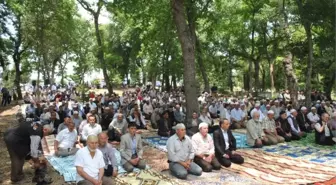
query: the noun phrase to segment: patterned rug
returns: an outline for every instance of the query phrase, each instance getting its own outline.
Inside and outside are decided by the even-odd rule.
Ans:
[[[313,162],[325,164],[332,165],[336,166],[336,151],[334,150],[330,150],[322,149],[311,146],[302,146],[285,143],[286,144],[281,144],[270,146],[266,146],[262,148],[262,150],[268,152],[282,155],[287,156],[294,158],[307,160]]]
[[[154,137],[144,137],[142,141],[149,145],[162,151],[167,152],[166,144],[168,139],[168,137],[152,136]],[[235,137],[236,141],[237,148],[246,148],[250,147],[246,144],[246,135],[241,133],[233,133],[234,137]]]
[[[126,174],[119,176],[118,177],[116,180],[116,184],[119,185],[184,185],[184,183],[180,182],[177,180],[167,177],[167,176],[152,170],[143,170],[137,173],[132,173]]]
[[[231,168],[227,168],[229,171],[241,174],[244,176],[252,178],[258,181],[267,184],[305,184],[317,182],[321,182],[332,179],[336,174],[336,168],[332,166],[321,164],[308,162],[308,161],[293,158],[270,153],[259,150],[239,150],[238,153],[242,155],[245,159],[245,163],[241,165],[232,164]]]
[[[308,146],[315,147],[321,149],[330,150],[334,150],[336,149],[336,145],[332,146],[327,146],[319,145],[315,143],[315,134],[313,133],[308,133],[306,138],[304,138],[298,141],[292,141],[287,144],[289,144],[297,146]]]

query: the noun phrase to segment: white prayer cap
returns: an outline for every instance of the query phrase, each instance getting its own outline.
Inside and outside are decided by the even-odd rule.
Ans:
[[[208,127],[208,124],[204,122],[203,122],[199,124],[199,129],[201,129],[203,127]]]
[[[259,107],[260,105],[260,103],[256,103],[255,106],[255,107]]]
[[[316,110],[316,107],[313,107],[310,109],[315,110]]]
[[[79,114],[79,112],[78,111],[74,111],[73,114]]]
[[[108,106],[109,105],[113,105],[112,102],[109,102]]]
[[[240,106],[245,106],[245,104],[243,103],[241,103]]]
[[[239,105],[239,102],[236,102],[233,104],[238,105]]]
[[[320,103],[322,101],[318,100],[317,99],[317,103]]]
[[[320,103],[324,104],[327,102],[323,101]]]
[[[276,103],[279,103],[279,101],[277,100],[273,101]]]
[[[303,111],[308,109],[304,106],[303,107],[302,106],[300,110]]]
[[[73,104],[73,108],[77,108],[78,107],[76,103],[74,106]]]
[[[274,114],[274,111],[270,110],[266,113],[269,114]]]
[[[291,109],[290,112],[291,114],[298,111],[294,110],[296,109]]]
[[[270,107],[270,104],[267,104],[266,107]]]
[[[175,130],[181,129],[185,129],[185,125],[183,123],[179,123],[175,126]]]

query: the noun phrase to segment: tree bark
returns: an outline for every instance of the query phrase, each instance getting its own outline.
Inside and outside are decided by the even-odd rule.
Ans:
[[[199,66],[200,70],[204,83],[204,91],[211,93],[210,92],[210,86],[208,77],[205,66],[204,65],[203,59],[202,56],[202,50],[199,40],[196,35],[196,32],[194,31],[195,36],[194,36],[196,40],[196,44],[197,58],[197,62]]]
[[[186,98],[187,121],[191,120],[193,111],[199,112],[197,98],[196,76],[195,55],[195,43],[193,39],[192,33],[185,17],[185,9],[183,0],[171,0],[172,11],[173,15],[174,21],[176,25],[178,37],[181,45],[183,57],[184,69],[184,87]]]
[[[228,63],[229,61],[229,67],[228,65],[229,71],[228,83],[229,85],[231,94],[233,91],[233,82],[232,77],[233,79],[232,71],[232,67],[233,69],[232,64],[232,60],[230,56]]]
[[[285,57],[283,61],[284,69],[285,69],[285,73],[287,77],[288,90],[290,91],[290,95],[292,103],[293,108],[298,108],[297,106],[298,101],[297,84],[297,78],[295,74],[295,70],[293,68],[293,57],[291,52],[288,52]]]
[[[257,96],[260,89],[259,72],[260,74],[260,64],[258,59],[253,62],[254,64],[254,76],[255,84],[254,84],[256,96]]]

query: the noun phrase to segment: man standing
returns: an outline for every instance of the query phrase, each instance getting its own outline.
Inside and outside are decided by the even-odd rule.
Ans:
[[[263,130],[265,134],[265,137],[269,140],[271,144],[275,145],[275,144],[284,142],[285,140],[285,139],[277,134],[275,121],[274,118],[274,112],[271,110],[270,109],[267,113],[267,117],[263,119]]]
[[[129,124],[128,125],[128,133],[127,133],[121,137],[120,148],[121,160],[121,164],[122,164],[124,169],[128,172],[132,172],[135,166],[136,167],[140,169],[145,169],[146,167],[145,161],[142,159],[143,151],[141,135],[137,134],[136,135],[137,130],[137,126],[135,123],[131,123]]]
[[[192,143],[189,137],[187,135],[186,137],[186,132],[184,124],[178,124],[175,126],[176,132],[176,134],[170,137],[167,142],[168,158],[169,168],[172,174],[176,177],[180,179],[186,179],[188,174],[189,173],[194,175],[199,176],[202,174],[202,168],[195,163],[193,161],[195,155],[193,149]]]
[[[46,125],[42,126],[39,122],[22,122],[18,127],[7,130],[4,135],[4,140],[6,144],[10,158],[11,162],[11,181],[15,183],[21,181],[24,177],[23,171],[23,167],[25,160],[29,153],[34,163],[35,173],[33,180],[33,182],[44,184],[50,184],[52,181],[46,178],[47,169],[46,168],[46,162],[42,155],[42,151],[39,150],[42,138],[50,134],[51,133],[51,129],[50,125]]]
[[[75,160],[75,164],[77,172],[76,180],[77,184],[78,185],[110,185],[114,184],[114,183],[111,178],[108,178],[104,176],[104,170],[105,164],[103,155],[101,151],[97,150],[98,146],[98,140],[97,136],[93,135],[89,135],[87,139],[87,143],[88,145],[86,147],[82,148],[76,153]]]
[[[199,132],[193,135],[192,138],[192,144],[195,152],[195,156],[194,160],[196,164],[200,166],[204,172],[211,172],[213,168],[214,170],[218,170],[221,168],[221,164],[220,164],[215,156],[214,143],[212,138],[208,133],[208,124],[206,123],[200,123],[199,126]]]
[[[77,132],[75,129],[75,125],[73,122],[69,122],[66,129],[62,130],[61,132],[57,134],[54,144],[55,155],[57,156],[66,157],[64,156],[74,155],[78,150],[79,149],[75,147],[75,145],[77,141]]]
[[[118,168],[116,159],[115,154],[116,150],[112,145],[108,143],[108,137],[106,133],[103,132],[98,135],[99,149],[102,153],[104,158],[105,165],[104,172],[104,176],[111,177],[111,176],[116,177],[118,173]]]
[[[220,129],[216,130],[214,133],[214,138],[215,154],[220,164],[226,167],[230,167],[231,166],[231,162],[238,164],[240,164],[244,163],[244,158],[243,158],[239,155],[235,153],[236,147],[236,141],[230,129],[229,130],[230,125],[229,121],[226,119],[220,121]]]

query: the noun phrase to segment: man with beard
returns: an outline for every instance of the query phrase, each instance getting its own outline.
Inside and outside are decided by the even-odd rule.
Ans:
[[[107,133],[109,138],[109,142],[120,142],[121,136],[125,134],[127,131],[127,126],[128,124],[126,120],[124,119],[123,114],[118,113],[117,118],[113,120],[110,124],[108,128],[108,132]]]
[[[101,125],[103,130],[109,129],[108,128],[110,124],[113,120],[114,114],[113,109],[110,109],[110,107],[106,107],[104,110],[104,114],[103,112],[102,117]]]
[[[103,154],[104,158],[105,165],[104,172],[104,176],[111,177],[111,176],[116,177],[118,173],[118,169],[117,162],[115,155],[116,150],[112,145],[108,143],[108,139],[109,139],[106,133],[103,132],[98,135],[99,149]]]
[[[307,132],[311,132],[312,130],[312,126],[311,128],[309,120],[307,116],[308,111],[307,113],[307,108],[303,106],[303,108],[302,106],[299,113],[298,111],[298,114],[296,118],[297,118],[297,121],[299,125],[299,127],[302,131]]]
[[[101,151],[97,150],[98,146],[98,137],[94,135],[91,135],[87,137],[87,146],[77,151],[75,158],[75,164],[77,172],[76,180],[77,184],[78,185],[109,185],[114,184],[114,183],[111,178],[105,177],[104,174],[104,170],[105,166],[104,157]]]

